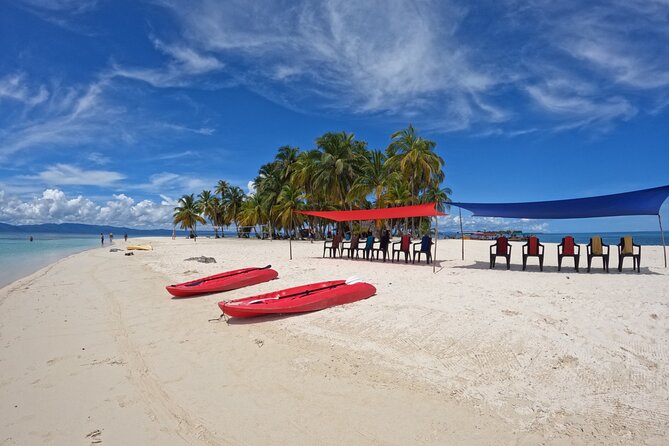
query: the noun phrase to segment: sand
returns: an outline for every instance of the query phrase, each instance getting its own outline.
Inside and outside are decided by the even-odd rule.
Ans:
[[[294,242],[291,262],[286,241],[152,238],[132,240],[132,244],[151,243],[155,249],[126,256],[103,247],[72,256],[0,290],[0,445],[53,444],[259,445],[554,444],[667,444],[669,440],[669,270],[664,268],[660,247],[643,247],[642,271],[576,273],[568,266],[557,273],[555,245],[547,244],[545,272],[539,272],[534,260],[525,272],[520,271],[520,246],[515,247],[511,272],[498,262],[497,270],[488,270],[488,242],[467,241],[466,261],[460,260],[460,241],[440,241],[436,275],[427,265],[322,259],[322,243]],[[356,274],[378,287],[377,295],[362,302],[297,316],[221,322],[216,302],[311,282],[348,277]],[[163,286],[219,271],[270,264],[280,273],[279,279],[250,288],[190,299],[172,300]],[[185,262],[186,257],[213,256],[217,264]]]

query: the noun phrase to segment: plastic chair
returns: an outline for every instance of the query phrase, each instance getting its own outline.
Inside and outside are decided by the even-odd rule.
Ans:
[[[340,251],[340,247],[342,239],[341,234],[335,234],[332,240],[326,240],[324,243],[323,257],[325,257],[326,250],[329,250],[330,257],[337,257],[337,253]],[[330,245],[327,244],[330,243]]]
[[[543,271],[544,250],[544,246],[540,243],[538,238],[534,236],[530,236],[527,243],[522,247],[523,265],[523,270],[526,270],[527,262],[528,257],[538,257],[539,261],[540,271]]]
[[[620,243],[618,245],[618,254],[619,258],[618,271],[622,272],[623,261],[625,257],[632,257],[633,261],[633,269],[640,273],[641,246],[633,242],[633,238],[630,236],[625,236],[620,239]]]
[[[397,256],[397,261],[400,262],[400,253],[404,253],[405,257],[405,263],[409,263],[408,262],[410,256],[411,244],[411,239],[409,235],[403,235],[400,241],[392,243],[392,257],[391,261],[395,262],[394,261],[396,254]]]
[[[418,256],[418,261],[420,264],[420,258],[421,254],[426,254],[426,260],[428,265],[432,261],[431,248],[433,243],[431,237],[425,234],[420,241],[413,244],[413,256],[412,263],[415,263],[416,259],[416,256]]]
[[[497,237],[496,243],[490,246],[490,267],[491,269],[495,268],[496,262],[496,257],[505,257],[507,265],[507,270],[511,269],[510,268],[510,260],[512,247],[505,236]]]
[[[603,268],[608,274],[609,270],[609,245],[604,244],[600,236],[596,236],[591,238],[589,243],[586,245],[587,259],[587,272],[589,273],[591,269],[591,262],[594,257],[602,257],[603,263]]]
[[[354,252],[357,260],[359,257],[359,244],[360,238],[357,234],[352,236],[350,241],[342,243],[342,257],[344,256],[344,252],[348,251],[347,256],[349,258],[353,258]]]
[[[374,248],[375,256],[376,254],[376,259],[378,259],[380,254],[383,254],[383,260],[385,263],[388,252],[388,248],[390,240],[390,238],[387,234],[383,234],[380,239],[378,248]]]
[[[375,237],[372,235],[370,235],[366,238],[363,256],[366,259],[373,260],[374,256],[374,249]]]
[[[576,244],[572,236],[567,236],[562,239],[562,242],[558,245],[557,249],[558,261],[558,271],[560,271],[563,258],[566,257],[571,257],[574,259],[574,263],[576,272],[579,272],[580,250],[580,246]]]

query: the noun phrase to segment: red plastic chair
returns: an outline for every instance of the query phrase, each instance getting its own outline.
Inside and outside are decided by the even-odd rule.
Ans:
[[[409,235],[402,235],[400,242],[394,242],[392,246],[392,257],[391,261],[394,262],[395,257],[397,254],[397,261],[400,262],[400,253],[405,253],[405,263],[408,263],[411,253],[410,254],[411,246],[411,239]]]
[[[572,257],[574,260],[575,268],[576,272],[579,272],[580,250],[580,246],[576,244],[572,236],[566,236],[558,246],[558,271],[562,270],[561,269],[561,265],[563,257]]]
[[[510,268],[510,263],[511,251],[512,247],[505,236],[497,238],[496,243],[490,246],[490,268],[493,269],[496,263],[496,257],[505,257],[507,265],[507,270],[511,269]]]
[[[522,247],[523,253],[523,270],[526,270],[527,262],[528,257],[538,257],[539,261],[540,271],[543,271],[544,251],[544,246],[540,243],[538,238],[534,236],[530,236],[527,243]]]

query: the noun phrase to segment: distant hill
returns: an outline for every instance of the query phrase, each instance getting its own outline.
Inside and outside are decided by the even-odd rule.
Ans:
[[[71,223],[51,224],[21,225],[13,225],[0,223],[0,232],[42,233],[80,234],[98,234],[102,233],[106,234],[113,233],[119,236],[126,233],[130,235],[171,235],[172,230],[158,229],[145,230],[102,225],[92,225]]]

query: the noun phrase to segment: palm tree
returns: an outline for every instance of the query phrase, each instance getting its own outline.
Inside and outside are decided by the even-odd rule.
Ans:
[[[223,180],[219,180],[215,188],[215,193],[220,194],[222,202],[223,201],[225,201],[225,196],[230,188],[230,184],[227,181]]]
[[[265,206],[257,193],[247,198],[247,199],[243,204],[239,216],[239,220],[242,225],[247,226],[253,226],[258,235],[258,231],[255,227],[259,224],[261,224],[266,220]]]
[[[274,162],[279,172],[281,181],[286,182],[291,178],[299,155],[299,148],[287,146],[283,146],[279,148]]]
[[[441,212],[445,212],[447,203],[451,202],[450,195],[452,194],[452,190],[448,187],[440,189],[436,183],[434,183],[427,188],[421,197],[421,203],[437,203],[437,210]]]
[[[245,198],[245,194],[241,188],[237,186],[231,186],[227,192],[225,199],[225,203],[227,218],[233,222],[234,222],[237,229],[238,238],[240,234],[239,227],[239,215]]]
[[[411,192],[407,184],[399,178],[397,178],[390,183],[385,197],[386,203],[391,205],[394,207],[404,206],[410,203],[412,199]],[[405,217],[404,231],[406,231],[408,227],[408,219]]]
[[[178,206],[174,208],[173,221],[174,225],[180,225],[181,228],[190,230],[190,236],[193,238],[197,237],[196,228],[197,223],[206,224],[206,222],[200,214],[201,210],[194,198],[194,194],[184,195],[178,200]]]
[[[365,153],[365,142],[355,141],[353,133],[340,132],[338,133],[327,133],[317,139],[316,142],[320,156],[314,160],[312,178],[315,188],[320,189],[328,199],[334,202],[342,209],[346,208],[346,198],[348,191],[359,174],[359,165],[361,155]]]
[[[214,190],[214,192],[220,195],[219,209],[217,209],[217,216],[221,226],[221,237],[225,237],[224,236],[223,226],[229,226],[230,222],[226,217],[224,207],[225,209],[225,197],[230,187],[230,185],[227,181],[223,180],[219,180]]]
[[[294,227],[299,228],[302,226],[303,218],[302,214],[294,214],[293,210],[305,210],[304,202],[305,194],[299,187],[291,184],[287,184],[282,189],[276,204],[275,209],[278,223],[285,229],[289,230]],[[293,237],[292,233],[290,233],[290,237]]]
[[[444,164],[443,159],[433,151],[437,144],[432,141],[417,136],[413,126],[409,125],[406,129],[396,132],[391,136],[392,140],[388,151],[394,154],[388,158],[387,162],[392,169],[398,170],[404,179],[408,181],[412,199],[410,204],[415,204],[422,190],[434,182],[441,183],[444,177],[442,168]]]
[[[202,214],[209,219],[215,231],[215,238],[218,238],[218,231],[216,209],[217,201],[216,197],[211,194],[211,191],[207,190],[203,190],[198,196],[198,199],[196,203],[201,210]]]
[[[264,213],[268,220],[270,235],[273,239],[274,216],[272,210],[277,200],[284,183],[282,179],[282,174],[279,163],[275,162],[265,164],[260,168],[259,173],[254,182],[256,189],[256,193],[264,208]]]

